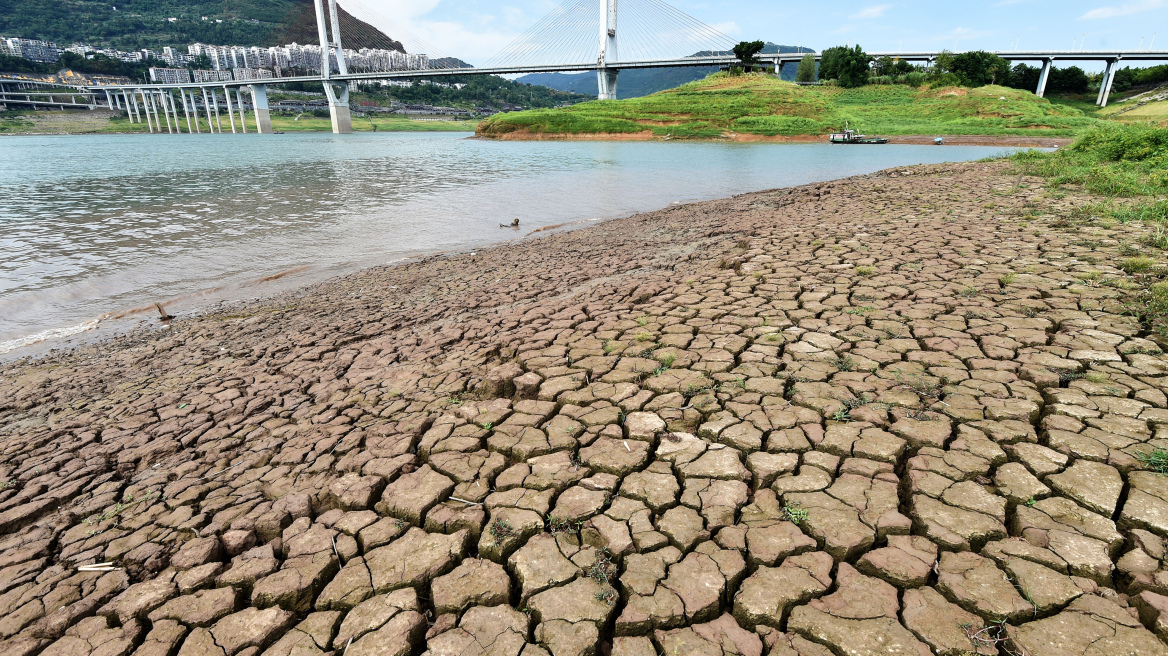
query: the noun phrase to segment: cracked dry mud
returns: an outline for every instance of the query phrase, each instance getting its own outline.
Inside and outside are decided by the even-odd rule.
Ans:
[[[1168,477],[1143,470],[1139,455],[1168,444],[1168,356],[1123,308],[1125,275],[1113,266],[1133,227],[1072,229],[1055,219],[1091,199],[1077,192],[1057,196],[998,162],[899,169],[843,181],[684,206],[498,248],[368,271],[258,304],[0,368],[0,654],[113,656],[516,655],[958,655],[1153,656],[1168,654]],[[94,563],[113,563],[113,571],[77,571]]]

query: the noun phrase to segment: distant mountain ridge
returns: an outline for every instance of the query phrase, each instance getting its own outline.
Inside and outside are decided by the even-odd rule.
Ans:
[[[637,98],[701,79],[718,70],[718,67],[694,67],[690,68],[640,69],[623,70],[619,75],[617,89],[617,99]],[[524,83],[543,85],[554,89],[595,96],[598,92],[597,79],[594,72],[572,74],[556,73],[539,73],[522,76],[516,80]],[[810,48],[786,46],[768,42],[762,54],[813,52]],[[794,81],[796,66],[784,67],[782,79]],[[697,54],[732,54],[703,52]]]
[[[160,50],[162,46],[182,47],[197,42],[219,45],[262,46],[319,42],[313,0],[101,0],[0,0],[0,36],[51,40],[64,47],[77,42],[126,50],[145,48]],[[401,43],[340,9],[339,14],[345,48],[372,48],[405,51]]]

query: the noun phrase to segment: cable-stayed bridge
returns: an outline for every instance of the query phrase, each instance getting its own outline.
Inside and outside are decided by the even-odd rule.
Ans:
[[[205,114],[209,129],[223,131],[221,108],[225,109],[231,131],[236,132],[236,115],[242,132],[248,132],[245,107],[249,104],[256,118],[251,129],[264,134],[272,131],[266,91],[268,85],[295,82],[320,83],[326,94],[334,133],[353,132],[348,98],[350,82],[400,79],[439,78],[460,75],[508,75],[532,73],[597,71],[600,100],[615,99],[620,70],[632,69],[732,65],[738,61],[730,52],[735,40],[661,0],[566,0],[480,67],[471,67],[437,49],[358,0],[314,0],[319,43],[318,74],[258,80],[229,80],[212,82],[75,88],[82,100],[70,95],[72,106],[106,107],[127,112],[132,121],[146,121],[152,132],[201,131],[200,114]],[[1070,51],[1001,51],[995,54],[1009,61],[1033,61],[1043,64],[1036,94],[1043,95],[1052,65],[1057,61],[1102,61],[1106,68],[1096,104],[1105,107],[1120,61],[1168,61],[1168,51]],[[425,70],[350,70],[344,44],[385,43],[392,37],[407,52],[428,54],[430,64]],[[21,96],[31,100],[35,94],[19,81],[0,80],[0,103],[22,104]],[[804,53],[761,54],[756,59],[779,70],[800,60]],[[941,52],[873,53],[869,54],[931,64]]]

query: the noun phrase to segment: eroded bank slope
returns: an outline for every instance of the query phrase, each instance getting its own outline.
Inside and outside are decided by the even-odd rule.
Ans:
[[[764,654],[1166,654],[1168,483],[1142,466],[1168,420],[1168,358],[1122,309],[1125,275],[1108,264],[1132,229],[1067,232],[1058,219],[1090,199],[1052,195],[1000,163],[931,166],[674,208],[509,246],[357,274],[229,314],[177,321],[173,329],[0,368],[0,445],[0,652],[7,654],[566,654]],[[77,571],[93,563],[112,563],[113,571]]]

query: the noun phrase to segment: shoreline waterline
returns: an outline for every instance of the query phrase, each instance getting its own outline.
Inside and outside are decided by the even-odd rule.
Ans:
[[[790,144],[779,150],[748,144],[691,143],[649,144],[510,144],[467,138],[468,133],[367,135],[336,137],[332,135],[287,135],[287,140],[193,140],[189,161],[177,162],[165,156],[166,142],[134,134],[92,138],[110,151],[140,148],[145,162],[125,156],[120,161],[138,173],[110,179],[93,176],[86,161],[64,168],[62,179],[55,179],[51,167],[28,165],[17,174],[0,166],[0,187],[29,197],[0,209],[0,227],[9,222],[30,247],[0,241],[10,266],[0,271],[0,341],[0,359],[23,356],[23,341],[45,333],[36,352],[59,345],[55,330],[85,341],[139,320],[157,304],[186,315],[219,303],[265,297],[367,268],[450,252],[462,252],[674,205],[835,179],[907,164],[977,159],[1004,152],[997,148],[946,148],[897,146],[886,149],[840,149],[824,144]],[[60,197],[61,184],[86,190],[88,198]],[[59,152],[75,142],[49,137],[43,140]],[[520,234],[497,227],[521,217]],[[277,169],[270,160],[279,156],[288,161]]]

